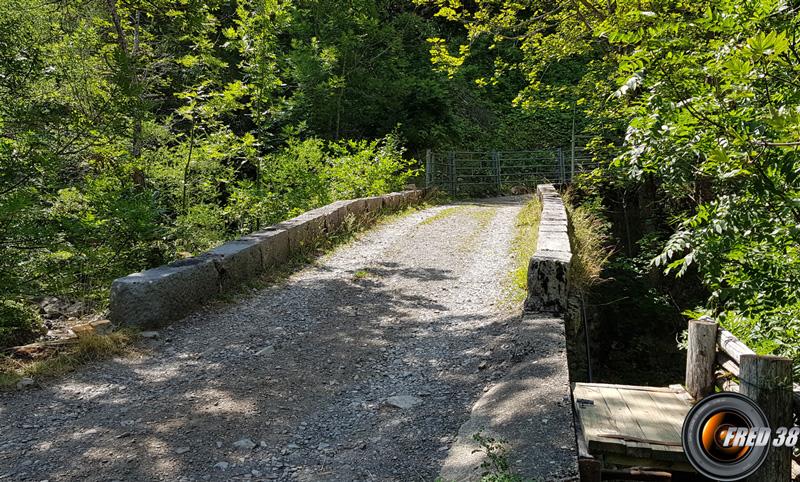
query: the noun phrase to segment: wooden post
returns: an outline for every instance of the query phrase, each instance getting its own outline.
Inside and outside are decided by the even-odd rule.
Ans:
[[[576,102],[573,106],[572,130],[571,135],[571,164],[570,177],[570,181],[574,181],[575,171],[575,120]]]
[[[740,369],[740,393],[751,399],[766,413],[773,435],[778,427],[785,427],[789,428],[793,427],[792,412],[792,363],[790,359],[783,357],[745,354],[741,356]],[[761,467],[755,474],[748,478],[748,482],[762,482],[785,481],[791,480],[791,448],[772,446],[769,450],[769,454]]]
[[[685,382],[687,390],[694,400],[698,400],[714,392],[714,364],[716,356],[717,322],[705,320],[690,320],[688,334],[688,350],[686,362],[686,375]]]
[[[602,464],[599,460],[592,458],[578,458],[579,478],[580,482],[600,482],[602,479]]]

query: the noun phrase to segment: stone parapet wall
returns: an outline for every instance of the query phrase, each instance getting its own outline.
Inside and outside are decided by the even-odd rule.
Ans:
[[[542,209],[538,235],[537,248],[529,263],[528,276],[528,292],[525,304],[525,310],[532,311],[564,313],[568,307],[568,282],[567,277],[572,256],[568,228],[567,213],[560,195],[552,184],[537,185],[536,193],[542,205]]]
[[[116,279],[111,285],[109,318],[114,324],[153,327],[164,325],[188,315],[199,306],[238,284],[254,278],[288,261],[290,257],[322,241],[325,237],[342,229],[349,216],[363,221],[373,219],[385,212],[392,212],[422,201],[426,193],[421,190],[409,190],[380,196],[339,201],[304,213],[294,218],[226,243],[203,254]]]

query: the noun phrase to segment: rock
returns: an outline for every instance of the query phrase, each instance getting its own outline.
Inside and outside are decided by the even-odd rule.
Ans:
[[[175,449],[175,453],[179,455],[186,453],[190,451],[190,447],[177,447],[179,448]]]
[[[156,339],[160,336],[158,331],[143,331],[138,335],[142,338],[149,339]]]
[[[257,356],[274,354],[275,350],[275,349],[273,345],[269,345],[269,346],[263,348],[254,354]]]
[[[299,445],[298,445],[294,443],[290,443],[285,447],[289,450],[296,450],[300,448]]]
[[[228,466],[229,468],[229,463],[227,462],[222,461],[220,462],[219,462],[214,465],[214,468],[217,468],[223,471],[227,470]]]
[[[101,335],[109,335],[113,330],[113,325],[109,320],[103,319],[101,320],[97,320],[90,323],[94,329],[95,333]]]
[[[382,195],[382,207],[387,210],[392,211],[398,210],[403,202],[404,198],[403,194],[398,192]]]
[[[386,405],[396,408],[403,409],[408,409],[413,407],[417,405],[423,401],[419,398],[411,395],[396,395],[386,399]]]
[[[251,450],[255,448],[256,444],[249,438],[242,438],[233,444],[236,448],[244,450]]]
[[[319,451],[322,451],[326,450],[330,448],[330,444],[326,443],[319,443],[317,447],[318,452]]]
[[[71,331],[79,338],[90,336],[95,334],[94,328],[91,323],[80,323],[82,324],[77,324],[70,327]]]
[[[16,388],[19,389],[23,389],[30,386],[34,385],[35,382],[33,378],[25,377],[19,380],[16,384]]]
[[[40,312],[48,319],[57,318],[64,316],[64,312],[66,307],[66,303],[61,301],[57,298],[48,296],[43,299],[39,304],[40,308]]]
[[[566,212],[560,196],[553,186],[544,184],[537,186],[537,194],[543,205],[536,252],[529,262],[528,275],[528,293],[525,303],[525,311],[532,311],[565,312],[567,308],[567,275],[572,257],[569,237],[567,231],[568,222]]]

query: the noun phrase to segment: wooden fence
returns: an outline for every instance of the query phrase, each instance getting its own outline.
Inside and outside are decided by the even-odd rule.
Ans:
[[[758,355],[728,331],[720,328],[716,322],[709,318],[690,321],[685,383],[687,392],[696,400],[713,393],[718,388],[724,391],[738,392],[750,398],[763,409],[773,430],[777,427],[792,427],[796,413],[800,413],[800,387],[792,383],[792,362],[789,358],[767,355]],[[756,474],[747,479],[751,482],[768,482],[794,480],[800,475],[800,464],[793,458],[791,449],[771,447],[767,459]]]

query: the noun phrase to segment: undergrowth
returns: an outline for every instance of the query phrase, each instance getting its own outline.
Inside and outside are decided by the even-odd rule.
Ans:
[[[600,206],[584,203],[577,206],[573,205],[572,193],[568,190],[564,195],[564,202],[570,222],[572,251],[573,255],[569,273],[571,287],[581,293],[601,280],[601,272],[611,256],[611,251],[608,247],[608,241],[609,223],[601,214]]]

